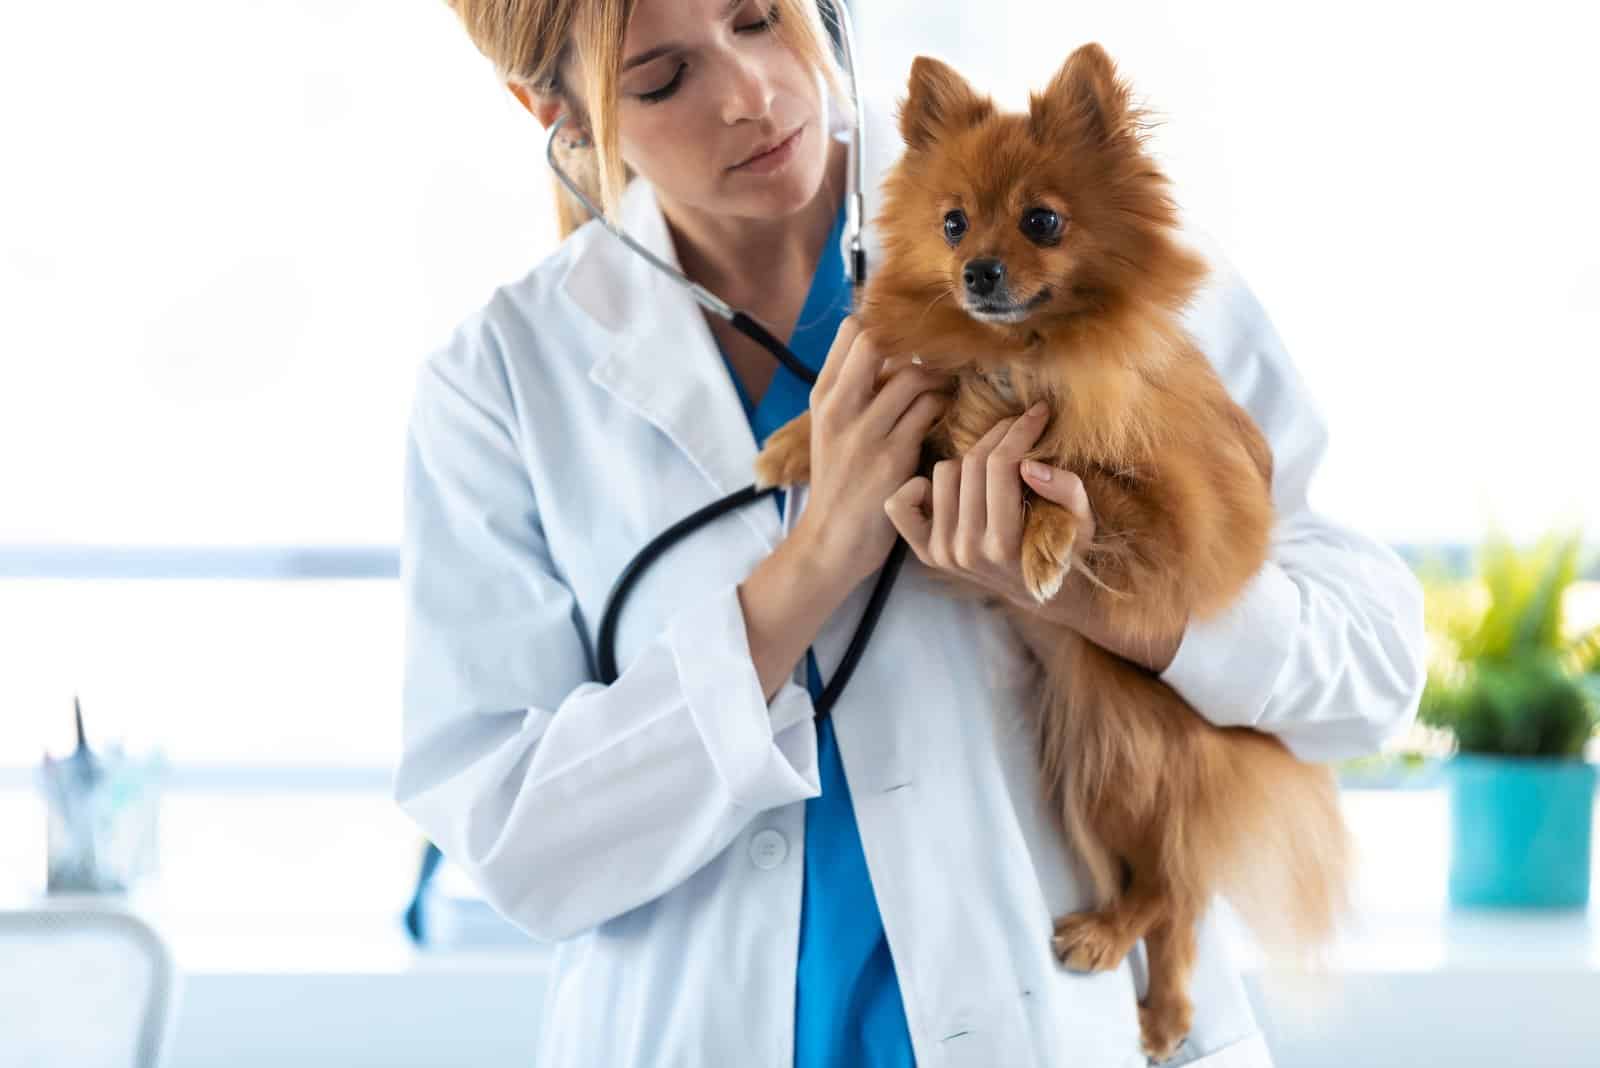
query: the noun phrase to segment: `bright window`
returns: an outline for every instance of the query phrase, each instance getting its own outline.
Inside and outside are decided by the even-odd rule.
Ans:
[[[0,136],[9,160],[0,180],[0,543],[123,545],[393,545],[398,537],[403,429],[416,363],[497,285],[521,275],[553,246],[549,183],[537,123],[500,87],[442,1],[292,0],[267,4],[186,0],[142,5],[96,0],[71,5],[9,4],[0,19]]]

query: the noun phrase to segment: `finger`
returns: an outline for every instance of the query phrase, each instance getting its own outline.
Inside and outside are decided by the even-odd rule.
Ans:
[[[863,431],[875,439],[886,437],[898,421],[921,394],[930,392],[948,394],[950,382],[949,376],[927,371],[914,366],[904,366],[892,374],[873,398],[862,416]]]
[[[925,509],[931,489],[930,479],[918,475],[908,481],[886,499],[884,508],[891,522],[919,559],[931,566],[928,551],[931,528],[931,518]]]
[[[830,390],[848,356],[855,340],[861,331],[861,322],[855,315],[847,315],[841,322],[813,388],[814,392],[826,393]]]
[[[967,452],[965,456],[980,456],[985,458],[1000,442],[1015,418],[1009,417],[998,420]]]
[[[1088,524],[1084,533],[1093,534],[1094,518],[1086,488],[1080,477],[1073,472],[1032,461],[1025,461],[1021,466],[1021,471],[1029,486],[1042,497],[1069,510],[1082,521]],[[1048,472],[1050,477],[1046,479],[1036,472]]]
[[[880,372],[883,357],[870,333],[862,329],[852,340],[831,390],[835,404],[843,404],[845,413],[852,416],[867,407],[872,399]]]
[[[989,531],[1000,544],[1008,546],[1020,544],[1022,529],[1022,481],[1019,476],[1019,466],[1022,457],[1037,441],[1047,423],[1048,407],[1041,402],[1014,421],[990,456],[987,480]]]
[[[947,459],[938,462],[933,466],[930,510],[932,521],[929,542],[929,556],[937,567],[950,568],[954,564],[952,553],[954,534],[957,528],[961,468],[959,460]]]
[[[930,429],[949,407],[952,398],[946,393],[938,391],[926,391],[918,395],[896,422],[888,435],[889,439],[899,443],[909,442],[918,443],[925,439]]]
[[[1009,428],[1013,420],[1001,419],[967,452],[963,459],[958,516],[959,527],[955,537],[970,541],[969,548],[977,546],[988,528],[987,467],[990,454]]]

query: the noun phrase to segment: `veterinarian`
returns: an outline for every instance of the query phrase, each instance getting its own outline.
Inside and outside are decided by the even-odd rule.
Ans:
[[[1023,485],[1092,519],[1094,505],[1070,471],[1024,474],[1017,459],[1040,428],[1026,418],[1000,424],[976,455],[916,478],[917,442],[942,405],[934,377],[902,360],[874,393],[881,354],[853,323],[841,249],[845,152],[828,43],[809,0],[451,0],[465,30],[542,127],[567,114],[574,137],[561,158],[635,240],[773,329],[820,378],[811,390],[563,198],[561,245],[520,279],[502,286],[418,366],[406,451],[402,587],[406,620],[403,747],[394,799],[511,922],[556,946],[543,1006],[529,1006],[539,1068],[679,1066],[1142,1066],[1136,1004],[1145,986],[1141,950],[1104,974],[1066,971],[1051,953],[1052,918],[1089,905],[1087,882],[1041,802],[1030,732],[1029,659],[998,613],[940,593],[929,569],[950,569],[1015,599]],[[1241,278],[1213,251],[1214,276],[1186,324],[1273,446],[1278,527],[1270,559],[1233,609],[1144,649],[1114,650],[1157,673],[1208,720],[1275,733],[1301,758],[1322,762],[1374,752],[1414,716],[1424,676],[1420,589],[1391,550],[1307,507],[1307,489],[1326,449],[1326,428],[1267,318]],[[813,482],[719,520],[677,547],[637,587],[616,637],[621,675],[611,686],[595,681],[595,626],[612,583],[641,544],[697,507],[749,483],[759,445],[809,403],[814,416]],[[1200,926],[1193,1032],[1173,1063],[1256,1068],[1273,1063],[1213,911]],[[897,532],[914,547],[860,665],[830,717],[818,723],[812,703],[837,666]],[[891,99],[866,99],[865,219],[875,217],[878,179],[901,149]],[[1105,643],[1071,579],[1042,611]],[[868,271],[883,253],[867,226]],[[750,158],[797,130],[774,158]]]

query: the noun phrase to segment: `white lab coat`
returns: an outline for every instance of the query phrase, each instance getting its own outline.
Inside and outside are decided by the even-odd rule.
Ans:
[[[751,660],[736,587],[790,530],[807,497],[798,487],[783,518],[768,498],[695,534],[652,568],[631,597],[616,640],[621,677],[609,688],[594,681],[593,651],[602,608],[616,575],[651,537],[698,506],[750,483],[757,445],[701,310],[680,290],[592,222],[521,279],[501,287],[419,366],[407,443],[402,568],[405,626],[403,752],[394,783],[395,801],[508,919],[535,938],[558,941],[539,1030],[537,1068],[791,1065],[806,798],[820,794],[813,710],[800,665],[767,704]],[[1050,954],[1052,917],[1087,904],[1087,884],[1039,802],[1021,647],[998,615],[939,595],[921,564],[909,557],[860,666],[832,715],[919,1067],[1142,1066],[1135,1003],[1144,986],[1142,947],[1114,971],[1088,976],[1065,971]],[[1191,624],[1165,679],[1208,719],[1276,732],[1304,758],[1326,760],[1371,752],[1414,716],[1423,679],[1420,588],[1390,549],[1307,509],[1306,489],[1325,449],[1325,427],[1259,304],[1221,260],[1189,323],[1232,392],[1263,427],[1277,458],[1273,492],[1281,515],[1270,561],[1229,614]],[[1213,911],[1201,927],[1192,1040],[1179,1054],[1211,1068],[1268,1068],[1269,1054]],[[650,184],[634,180],[622,211],[628,231],[669,262],[677,260]],[[813,645],[825,680],[840,661],[874,582],[869,578],[827,623]],[[877,178],[901,147],[889,108],[869,105],[867,219],[875,216]],[[869,226],[869,269],[882,253]]]

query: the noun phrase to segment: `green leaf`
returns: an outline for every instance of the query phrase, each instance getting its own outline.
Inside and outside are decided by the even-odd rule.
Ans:
[[[1569,670],[1578,675],[1593,675],[1600,674],[1600,624],[1597,625],[1573,639],[1567,650]]]
[[[1577,579],[1582,541],[1578,532],[1545,535],[1531,549],[1520,549],[1498,531],[1491,531],[1476,556],[1476,575],[1460,580],[1432,561],[1417,569],[1423,588],[1430,645],[1427,681],[1418,714],[1423,723],[1451,731],[1462,751],[1494,754],[1563,757],[1579,756],[1600,722],[1600,626],[1569,642],[1565,638],[1563,608],[1566,593]]]
[[[1546,537],[1528,562],[1532,583],[1526,602],[1518,607],[1514,645],[1518,652],[1561,651],[1563,644],[1563,602],[1565,594],[1578,575],[1577,557],[1581,544],[1576,534],[1566,538]]]

